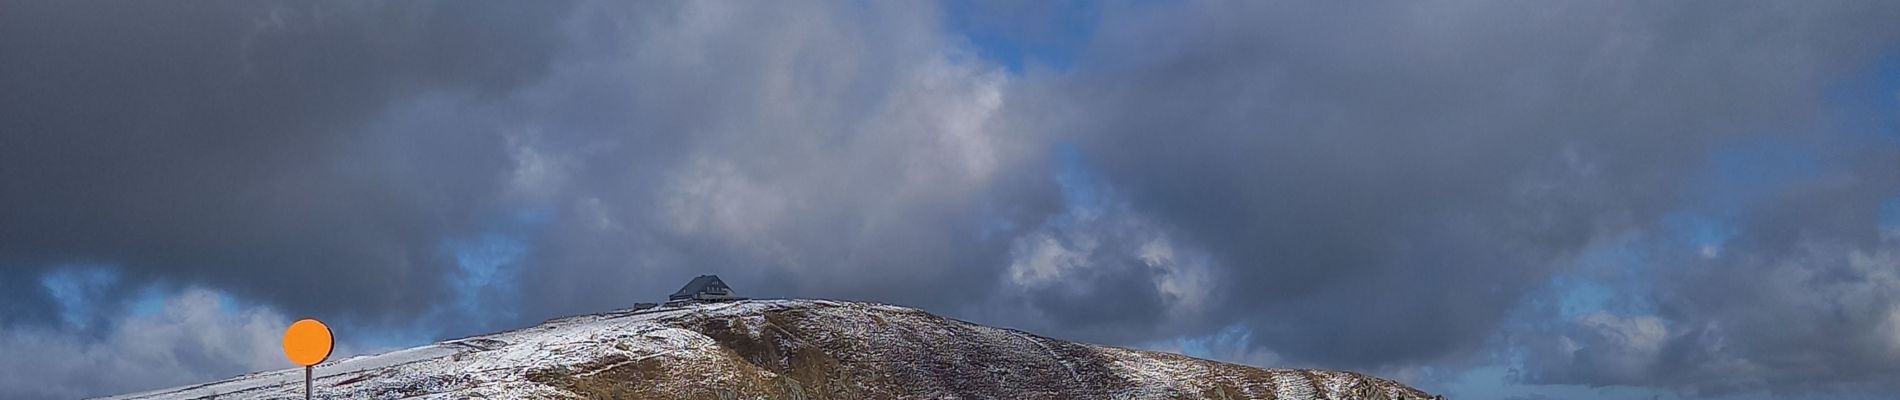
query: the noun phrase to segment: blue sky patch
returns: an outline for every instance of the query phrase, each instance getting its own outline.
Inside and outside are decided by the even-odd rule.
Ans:
[[[1900,230],[1900,197],[1896,197],[1884,202],[1879,214],[1879,219],[1880,227],[1884,230]]]
[[[967,40],[982,57],[995,62],[1014,74],[1020,74],[1027,68],[1047,68],[1059,71],[1069,70],[1093,33],[1099,14],[1099,6],[1093,2],[1071,1],[1025,2],[989,2],[965,0],[945,2],[945,25],[953,33]]]
[[[40,277],[40,284],[59,307],[59,314],[61,322],[69,327],[82,328],[90,327],[95,320],[101,317],[99,312],[102,305],[95,302],[101,298],[118,282],[120,271],[105,265],[91,264],[78,264],[54,268]]]

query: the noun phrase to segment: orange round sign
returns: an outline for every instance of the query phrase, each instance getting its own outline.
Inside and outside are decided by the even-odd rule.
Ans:
[[[295,322],[286,331],[283,342],[283,348],[288,359],[294,363],[305,366],[312,366],[320,363],[327,359],[333,350],[333,338],[329,329],[322,323],[313,319],[304,319]]]

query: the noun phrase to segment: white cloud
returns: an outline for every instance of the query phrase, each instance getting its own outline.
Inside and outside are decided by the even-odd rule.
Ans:
[[[1095,246],[1093,238],[1086,237],[1072,239],[1067,245],[1044,231],[1017,238],[1009,271],[1012,283],[1022,286],[1038,285],[1059,279],[1069,269],[1086,266],[1088,256]]]
[[[189,288],[164,298],[161,310],[155,314],[124,316],[97,336],[49,328],[16,327],[0,329],[0,333],[0,398],[76,398],[138,391],[217,379],[251,371],[294,367],[280,354],[281,333],[291,320],[272,308],[259,306],[233,307],[223,295],[209,289]]]

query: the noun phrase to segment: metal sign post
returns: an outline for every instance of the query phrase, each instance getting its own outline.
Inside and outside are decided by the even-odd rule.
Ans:
[[[313,367],[327,359],[334,348],[334,339],[328,327],[319,321],[312,319],[304,319],[293,323],[286,331],[283,345],[286,356],[294,363],[305,366],[305,400],[311,400],[313,393]]]

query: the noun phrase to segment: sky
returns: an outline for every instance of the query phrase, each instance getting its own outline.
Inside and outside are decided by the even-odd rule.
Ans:
[[[878,301],[1069,340],[1174,352],[1257,366],[1367,371],[1457,399],[1874,399],[1900,394],[1900,23],[1900,3],[1885,1],[1328,2],[1324,1],[543,2],[118,2],[0,0],[0,398],[104,396],[292,367],[277,351],[282,329],[297,318],[322,318],[338,333],[340,355],[378,352],[659,300],[695,275],[716,273],[743,295]]]

